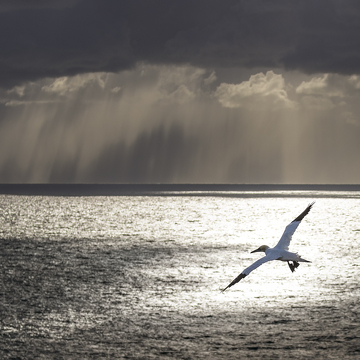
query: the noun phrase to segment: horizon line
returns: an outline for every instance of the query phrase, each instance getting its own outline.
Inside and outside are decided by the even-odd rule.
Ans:
[[[254,191],[252,192],[271,191],[360,191],[360,184],[275,184],[257,183],[253,184],[217,183],[207,183],[203,184],[199,183],[0,183],[0,194],[7,195],[44,195],[67,196],[104,196],[137,195],[154,194],[164,192],[219,192],[223,193]]]

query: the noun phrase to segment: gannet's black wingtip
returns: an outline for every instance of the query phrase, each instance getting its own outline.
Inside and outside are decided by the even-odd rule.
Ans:
[[[222,290],[222,292],[226,292],[224,291],[226,290],[234,285],[239,282],[239,281],[247,276],[247,275],[242,273],[238,275],[227,287]]]
[[[295,261],[292,261],[292,263],[289,261],[287,261],[289,267],[292,273],[293,272],[294,272],[299,265],[300,265],[299,262]]]
[[[315,203],[315,201],[314,201],[307,206],[307,207],[297,218],[292,221],[293,222],[299,221],[299,222],[308,214],[312,207]]]

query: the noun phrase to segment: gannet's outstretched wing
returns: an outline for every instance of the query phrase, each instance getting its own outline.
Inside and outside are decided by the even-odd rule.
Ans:
[[[316,202],[311,202],[307,207],[301,214],[288,225],[287,225],[283,234],[276,246],[275,245],[274,249],[281,249],[288,250],[290,242],[294,233],[299,225],[302,219],[307,215],[314,204]]]
[[[237,276],[227,287],[222,290],[223,291],[224,291],[237,283],[248,275],[254,270],[264,263],[270,261],[275,260],[275,257],[270,255],[268,255],[261,258],[248,267],[242,271],[242,273]]]

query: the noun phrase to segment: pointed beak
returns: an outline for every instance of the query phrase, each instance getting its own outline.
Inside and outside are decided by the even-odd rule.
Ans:
[[[261,252],[261,250],[259,248],[255,250],[250,252],[250,253]]]

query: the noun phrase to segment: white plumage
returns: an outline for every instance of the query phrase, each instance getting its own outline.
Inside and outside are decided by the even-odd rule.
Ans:
[[[221,291],[224,291],[234,285],[253,271],[261,265],[269,261],[275,260],[286,261],[293,273],[298,266],[299,266],[299,262],[311,262],[304,259],[299,255],[288,251],[290,242],[294,233],[299,225],[301,221],[309,212],[315,202],[313,202],[307,206],[307,207],[301,214],[288,225],[287,225],[283,234],[276,246],[272,248],[266,245],[263,245],[250,253],[261,252],[265,252],[266,255],[255,262],[244,270],[224,289]]]

